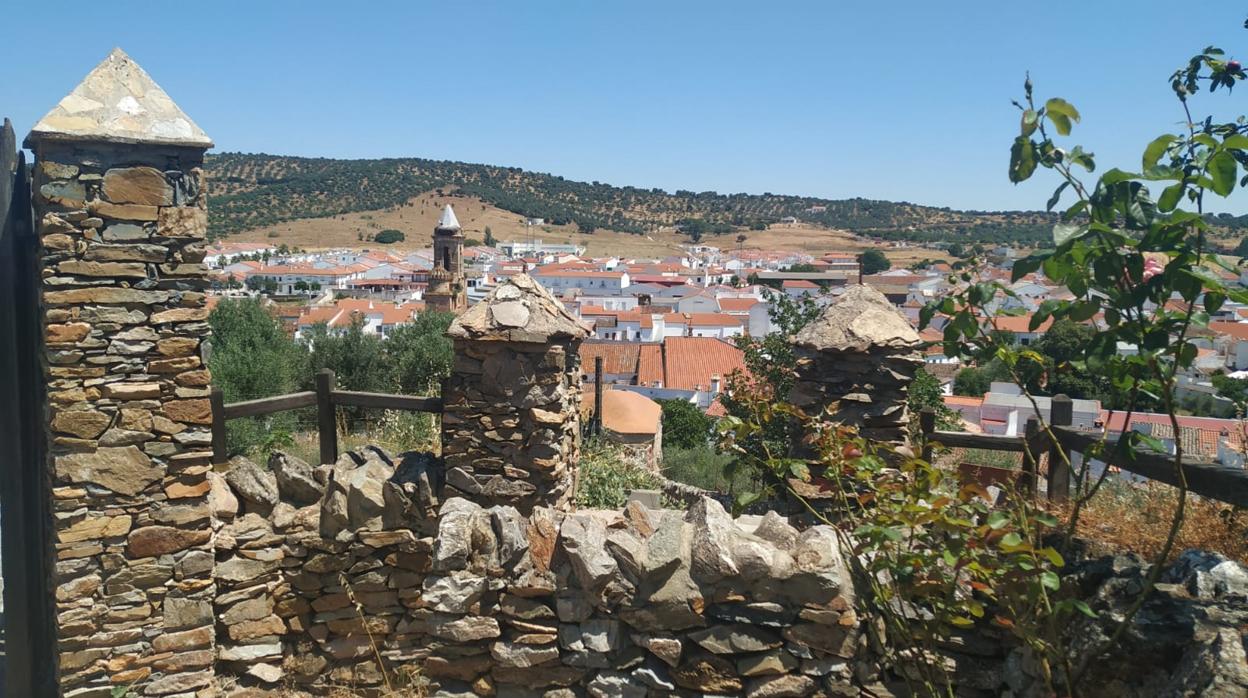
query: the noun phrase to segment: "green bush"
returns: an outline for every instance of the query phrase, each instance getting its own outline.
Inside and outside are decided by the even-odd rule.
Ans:
[[[391,244],[405,240],[405,234],[399,230],[391,229],[381,230],[374,238],[374,241],[380,244]]]
[[[619,509],[625,505],[630,489],[657,489],[659,481],[652,473],[630,462],[620,448],[603,442],[586,442],[579,465],[579,474],[575,499],[578,506],[597,509]]]
[[[663,442],[666,447],[687,449],[706,445],[709,441],[714,421],[694,404],[684,400],[657,400],[662,409],[662,420]]]
[[[708,490],[720,492],[733,492],[740,491],[752,482],[747,473],[740,469],[733,478],[727,474],[727,466],[734,460],[732,455],[718,452],[707,444],[691,448],[665,448],[662,466],[664,476],[671,480]]]

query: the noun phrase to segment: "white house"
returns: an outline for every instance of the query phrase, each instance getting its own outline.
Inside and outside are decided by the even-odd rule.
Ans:
[[[548,290],[557,293],[573,289],[585,291],[594,291],[605,294],[622,292],[630,283],[628,272],[624,271],[543,270],[539,267],[532,276]]]

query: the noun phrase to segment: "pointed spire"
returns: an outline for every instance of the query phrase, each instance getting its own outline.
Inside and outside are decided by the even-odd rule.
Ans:
[[[436,225],[436,230],[460,230],[461,227],[453,210],[450,204],[446,204]]]
[[[138,64],[119,48],[115,49],[88,74],[78,86],[39,121],[25,140],[26,146],[43,139],[163,144],[211,149],[213,142],[169,97]]]

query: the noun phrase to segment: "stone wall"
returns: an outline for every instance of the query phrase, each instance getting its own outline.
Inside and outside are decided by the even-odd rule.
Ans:
[[[486,299],[455,320],[448,333],[454,341],[455,361],[452,374],[443,384],[442,446],[447,485],[464,495],[484,502],[510,505],[527,514],[535,506],[566,507],[574,491],[576,463],[579,457],[581,382],[578,347],[590,330],[568,313],[552,295],[528,276],[521,274],[502,281]]]
[[[791,403],[813,415],[824,413],[829,421],[860,426],[860,433],[869,440],[903,447],[908,441],[908,387],[924,360],[918,350],[921,340],[907,319],[879,292],[870,286],[858,285],[850,287],[817,318],[795,336],[793,345],[797,360],[797,379],[789,397]]]
[[[148,696],[181,693],[207,684],[212,677],[212,558],[207,501],[210,439],[209,374],[201,360],[200,345],[208,330],[204,296],[203,242],[207,225],[201,148],[119,145],[97,142],[37,140],[34,185],[36,218],[43,245],[42,301],[45,308],[49,457],[54,500],[55,576],[61,683],[67,695],[95,694],[95,688],[144,679]]]
[[[831,530],[821,526],[798,533],[777,515],[733,520],[714,500],[700,500],[687,511],[653,511],[632,502],[624,511],[585,511],[569,514],[538,506],[527,517],[508,505],[482,506],[457,496],[440,502],[434,513],[380,495],[389,483],[421,499],[420,469],[373,450],[346,455],[335,465],[315,469],[285,456],[276,457],[271,472],[241,460],[217,484],[214,509],[225,522],[217,535],[219,673],[262,686],[291,685],[318,695],[344,685],[367,690],[414,669],[448,695],[694,695],[799,696],[851,692],[852,660],[860,642],[847,573]],[[344,518],[333,493],[333,482],[345,482],[348,526],[326,538],[325,521]],[[306,504],[318,485],[324,490],[318,503]]]

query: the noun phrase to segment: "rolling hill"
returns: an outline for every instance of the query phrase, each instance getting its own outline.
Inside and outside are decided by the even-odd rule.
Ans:
[[[367,212],[395,212],[424,196],[440,197],[453,194],[517,216],[544,218],[554,231],[587,234],[598,230],[642,236],[672,231],[676,225],[711,234],[761,229],[790,215],[811,229],[847,231],[860,236],[925,243],[941,241],[1041,243],[1049,239],[1053,216],[1036,212],[959,211],[907,203],[862,199],[835,200],[775,194],[730,194],[652,189],[572,181],[556,175],[495,166],[413,158],[358,160],[290,157],[261,154],[222,153],[209,156],[206,164],[210,183],[210,234],[214,239],[274,227],[289,221],[338,217]]]

